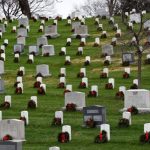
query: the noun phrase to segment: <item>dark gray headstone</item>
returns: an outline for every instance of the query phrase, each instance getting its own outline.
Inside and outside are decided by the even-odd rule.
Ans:
[[[0,141],[0,150],[22,150],[22,142],[20,141],[21,142],[11,141]]]
[[[83,118],[83,122],[84,126],[86,126],[86,122],[89,118],[93,119],[97,127],[98,127],[102,124],[106,123],[106,110],[104,106],[96,105],[95,106],[91,106],[85,107],[83,109],[83,116],[84,114]]]
[[[126,52],[122,53],[122,63],[126,62],[133,63],[134,61],[134,53],[130,52]]]

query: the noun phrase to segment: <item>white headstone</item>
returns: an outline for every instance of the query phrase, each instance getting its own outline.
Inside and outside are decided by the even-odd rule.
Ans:
[[[42,83],[42,77],[38,77],[37,76],[36,81]]]
[[[138,79],[134,79],[133,82],[134,85],[135,83],[138,87]]]
[[[119,89],[119,91],[124,93],[125,95],[126,87],[124,86],[120,86]]]
[[[68,90],[72,92],[72,85],[66,85],[66,90]]]
[[[147,54],[146,58],[149,59],[150,59],[150,54]]]
[[[82,83],[83,81],[86,85],[86,89],[88,86],[88,79],[89,78],[85,77],[83,78],[82,79]]]
[[[34,62],[34,55],[30,54],[29,56],[29,60],[33,60],[31,61]]]
[[[35,103],[37,108],[37,96],[31,96],[31,101],[32,99]]]
[[[90,56],[86,56],[85,59],[85,61],[89,61],[90,62],[91,61]]]
[[[62,132],[68,132],[69,134],[69,139],[71,142],[71,126],[69,125],[65,125],[63,126],[62,127]]]
[[[56,146],[52,147],[50,147],[49,150],[60,150],[60,148]]]
[[[19,69],[19,71],[23,71],[23,75],[25,75],[25,67],[21,66]]]
[[[23,92],[23,83],[18,83],[17,86],[17,88],[21,88],[22,90],[22,94]]]
[[[5,53],[1,53],[1,58],[5,59],[3,60],[5,61],[6,60],[6,56]]]
[[[60,81],[58,82],[66,84],[66,80],[65,77],[60,77]]]
[[[123,111],[122,118],[128,119],[129,121],[129,125],[131,125],[131,112],[124,112]]]
[[[115,86],[115,82],[114,78],[109,78],[108,81],[108,83],[111,83],[113,87],[113,90]]]
[[[70,56],[66,56],[65,59],[65,60],[70,62]]]
[[[66,47],[62,47],[61,50],[61,51],[65,53],[66,56]]]
[[[95,38],[95,43],[100,44],[100,39],[99,38]]]
[[[96,91],[97,97],[98,95],[98,86],[97,85],[93,85],[92,87],[91,85],[91,91]]]
[[[26,119],[26,124],[29,125],[29,118],[28,111],[21,111],[21,117],[25,117]]]
[[[11,108],[11,97],[12,96],[8,95],[6,96],[5,97],[5,102],[8,102],[10,105]]]
[[[40,87],[42,87],[46,93],[46,84],[40,84]]]
[[[106,56],[105,59],[106,60],[110,61],[108,62],[111,63],[111,56]]]
[[[107,68],[103,68],[103,73],[106,73],[108,78],[109,75],[109,69]]]
[[[100,130],[103,131],[103,130],[106,131],[107,135],[108,141],[110,141],[110,125],[108,124],[101,124],[100,126]]]
[[[61,124],[63,124],[63,111],[56,111],[55,114],[55,118],[61,118]]]
[[[150,132],[150,123],[145,123],[144,126],[144,133],[149,132]]]
[[[66,68],[60,68],[60,73],[65,75],[66,77]]]
[[[16,81],[22,83],[22,77],[18,76],[20,77],[17,77]]]
[[[124,71],[129,74],[130,74],[130,67],[126,67],[125,69],[124,67]]]
[[[86,68],[80,68],[80,74],[81,72],[84,73],[84,77],[86,77]]]

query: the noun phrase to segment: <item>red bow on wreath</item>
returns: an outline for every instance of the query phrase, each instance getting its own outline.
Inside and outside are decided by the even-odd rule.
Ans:
[[[102,132],[100,132],[99,136],[99,140],[102,141],[103,137]]]

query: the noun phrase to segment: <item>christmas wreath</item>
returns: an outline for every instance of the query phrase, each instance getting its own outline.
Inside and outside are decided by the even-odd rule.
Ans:
[[[129,112],[132,112],[130,113],[135,115],[139,113],[137,108],[134,106],[132,106],[126,110]]]
[[[107,143],[108,142],[107,133],[106,131],[102,130],[99,135],[97,135],[95,139],[95,143]]]
[[[58,134],[58,142],[62,143],[66,143],[69,142],[69,133],[67,132],[62,132]]]
[[[129,120],[125,118],[121,118],[119,121],[118,126],[121,127],[129,127]]]
[[[28,103],[27,108],[31,108],[35,109],[36,108],[36,104],[35,101],[31,100],[29,100]]]
[[[84,82],[80,82],[79,87],[80,88],[86,88],[86,83]]]
[[[13,137],[10,135],[9,134],[5,135],[2,139],[4,141],[13,140]]]
[[[141,135],[140,137],[140,141],[142,144],[146,143],[150,143],[150,132],[146,132],[146,133]]]
[[[105,89],[113,89],[113,87],[112,83],[108,83],[105,85]]]
[[[84,76],[84,72],[81,72],[77,74],[78,79],[79,78],[83,78]]]
[[[76,111],[76,104],[72,103],[68,103],[66,106],[66,111]]]
[[[87,119],[85,123],[86,123],[86,127],[93,128],[96,126],[94,120],[92,118],[88,118],[90,119]]]
[[[88,97],[96,97],[97,96],[97,92],[93,90],[94,91],[89,91]]]
[[[10,107],[10,103],[6,101],[4,102],[0,105],[0,108],[7,109],[11,108]]]
[[[61,126],[62,125],[61,122],[61,118],[54,118],[52,122],[52,126]]]

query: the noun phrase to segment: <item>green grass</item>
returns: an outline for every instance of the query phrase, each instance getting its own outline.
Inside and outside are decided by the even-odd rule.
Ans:
[[[117,92],[120,85],[125,85],[128,89],[132,83],[133,79],[137,77],[136,64],[131,65],[131,79],[122,79],[123,69],[121,66],[121,53],[124,48],[123,46],[119,45],[114,48],[115,55],[113,57],[113,62],[109,67],[110,71],[109,76],[115,78],[115,90],[105,90],[105,85],[108,79],[99,79],[100,72],[103,68],[103,58],[100,57],[101,53],[101,46],[96,48],[92,47],[95,37],[100,36],[100,32],[97,31],[94,22],[94,17],[85,21],[89,28],[89,34],[91,35],[87,40],[87,46],[84,47],[84,56],[76,56],[77,49],[79,45],[79,39],[73,39],[71,47],[67,47],[67,55],[71,56],[72,66],[66,66],[67,76],[66,78],[67,84],[73,84],[73,91],[83,91],[87,94],[90,89],[90,86],[95,84],[99,86],[99,96],[96,98],[90,98],[86,97],[86,106],[95,105],[102,105],[106,107],[107,113],[107,121],[111,126],[111,141],[106,144],[94,144],[94,137],[99,134],[99,128],[89,129],[82,127],[83,119],[83,114],[80,112],[64,112],[64,123],[72,126],[72,141],[66,144],[61,144],[57,142],[57,136],[60,131],[61,133],[61,127],[51,127],[50,125],[54,116],[54,112],[61,109],[64,105],[64,100],[63,89],[58,89],[57,86],[59,80],[58,76],[60,67],[64,67],[65,56],[59,56],[60,49],[65,46],[67,38],[71,36],[71,27],[66,25],[67,20],[59,21],[58,24],[58,32],[61,36],[56,39],[51,39],[47,42],[55,46],[56,56],[46,58],[41,56],[41,54],[35,58],[34,64],[27,64],[26,62],[28,58],[28,46],[36,44],[36,38],[43,34],[37,32],[40,25],[40,21],[36,23],[30,20],[30,26],[31,30],[27,39],[27,43],[24,54],[20,58],[20,64],[13,63],[13,46],[16,42],[16,34],[12,34],[11,31],[13,25],[17,25],[17,21],[9,24],[6,32],[0,42],[2,45],[5,38],[9,38],[9,45],[6,49],[5,73],[2,77],[5,81],[5,93],[0,96],[0,103],[4,102],[4,95],[12,95],[12,107],[8,110],[3,111],[3,119],[7,119],[20,118],[20,112],[27,109],[27,103],[31,95],[37,95],[37,91],[32,87],[35,80],[34,76],[36,73],[36,65],[41,64],[48,64],[52,73],[52,77],[44,78],[42,82],[47,84],[47,92],[45,96],[38,96],[38,108],[35,110],[29,110],[29,126],[26,127],[26,141],[23,145],[23,150],[46,150],[51,146],[57,145],[60,146],[61,150],[95,150],[108,149],[117,150],[135,149],[139,150],[144,149],[144,150],[149,149],[149,145],[141,145],[139,142],[139,137],[143,132],[143,127],[144,123],[149,122],[149,114],[139,115],[132,117],[132,126],[126,129],[119,129],[117,126],[119,118],[123,115],[119,111],[119,109],[123,108],[123,101],[115,100],[115,93]],[[76,76],[83,64],[84,58],[89,55],[91,56],[91,65],[86,67],[87,69],[87,76],[89,79],[89,88],[81,90],[78,87],[81,80],[76,77]],[[23,78],[24,88],[24,93],[21,95],[14,94],[14,89],[13,85],[16,79],[17,70],[18,70],[20,66],[24,66],[26,73]],[[146,65],[142,65],[142,88],[150,89],[150,83],[149,79],[150,75],[150,66]],[[111,42],[112,37],[114,37],[115,33],[112,29],[111,25],[108,25],[108,20],[101,20],[104,26],[104,30],[107,30],[109,35],[107,39],[101,39],[101,45]],[[115,17],[116,21],[121,27],[123,34],[127,33],[126,27],[121,22],[120,17]],[[52,20],[50,20],[46,25],[52,24]],[[126,40],[131,39],[131,36],[127,36]],[[125,51],[133,48],[126,47]],[[143,58],[145,58],[145,53]]]

